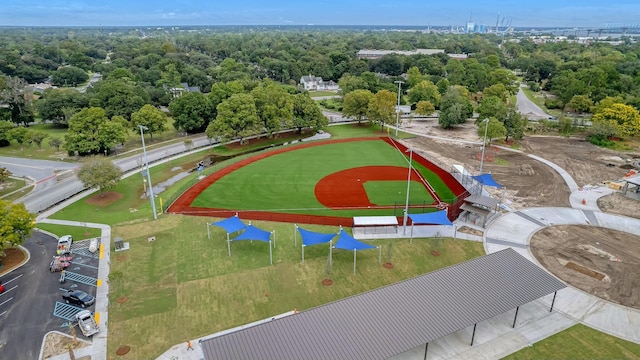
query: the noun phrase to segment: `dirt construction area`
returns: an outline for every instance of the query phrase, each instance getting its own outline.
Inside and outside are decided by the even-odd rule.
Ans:
[[[610,182],[620,182],[629,170],[632,159],[640,157],[640,149],[631,152],[619,152],[597,147],[582,138],[570,138],[555,136],[527,136],[518,143],[518,152],[501,149],[495,146],[486,146],[483,173],[490,172],[495,180],[502,185],[503,189],[485,188],[494,197],[515,210],[531,207],[569,207],[570,190],[560,175],[549,166],[529,156],[534,155],[552,162],[566,170],[580,187],[607,187]],[[536,233],[532,239],[531,248],[538,261],[563,280],[576,287],[605,299],[625,305],[640,308],[640,262],[640,236],[607,229],[585,226],[552,226]],[[475,175],[479,173],[482,148],[476,125],[471,121],[453,130],[444,130],[439,128],[436,121],[414,121],[404,129],[420,134],[458,140],[454,142],[430,137],[418,137],[402,141],[427,158],[447,170],[451,170],[453,164],[463,165],[467,171]],[[640,218],[640,202],[616,192],[598,199],[598,205],[603,212]]]

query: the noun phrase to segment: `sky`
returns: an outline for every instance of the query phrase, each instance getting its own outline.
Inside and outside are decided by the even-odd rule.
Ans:
[[[599,27],[606,23],[640,23],[640,0],[532,0],[494,0],[490,1],[474,0],[299,0],[67,0],[0,0],[0,26],[126,26],[245,25],[461,25],[470,20],[494,27],[498,14],[516,27]]]

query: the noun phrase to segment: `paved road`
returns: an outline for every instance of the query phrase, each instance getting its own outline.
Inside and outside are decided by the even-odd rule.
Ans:
[[[75,168],[79,165],[67,162],[21,158],[8,157],[0,156],[0,167],[6,168],[16,176],[22,177],[26,176],[40,183],[44,183],[48,179],[52,178],[58,172]]]
[[[93,73],[92,77],[90,78],[88,83],[82,86],[76,88],[81,93],[85,93],[88,87],[93,85],[95,82],[99,81],[102,75],[99,73]]]
[[[527,98],[526,94],[522,90],[520,87],[516,96],[517,100],[516,104],[518,111],[524,115],[528,118],[532,120],[548,119],[549,115],[544,112],[541,108]]]
[[[38,358],[44,334],[54,329],[64,332],[68,329],[60,326],[67,321],[52,316],[55,302],[61,300],[60,292],[59,273],[50,273],[48,267],[52,254],[55,253],[56,243],[54,238],[39,232],[33,232],[32,236],[24,242],[23,246],[29,250],[31,258],[24,266],[2,277],[3,282],[8,291],[0,295],[0,340],[0,359],[31,360]]]
[[[19,200],[20,202],[24,203],[27,209],[32,212],[40,212],[82,191],[85,188],[75,175],[63,180],[54,179],[51,184],[47,183],[48,186],[38,186],[35,190]],[[161,159],[182,153],[189,150],[183,142],[164,146],[164,147],[147,151],[148,162],[152,163]],[[132,155],[122,154],[117,157],[111,157],[115,164],[119,166],[125,173],[135,169],[140,168],[143,161],[143,157],[141,153]],[[210,140],[205,136],[190,138],[193,142],[192,148],[197,148],[210,145]],[[22,176],[22,172],[13,173],[18,176]],[[36,161],[34,160],[24,160],[27,161]]]

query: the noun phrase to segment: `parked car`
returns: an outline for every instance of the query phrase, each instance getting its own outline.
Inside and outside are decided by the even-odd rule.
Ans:
[[[4,285],[3,287],[1,280],[0,283],[0,293],[3,293],[5,290]]]
[[[95,302],[95,298],[83,291],[79,290],[72,290],[68,289],[63,292],[62,296],[67,304],[72,304],[79,305],[84,308],[85,307],[93,305]]]

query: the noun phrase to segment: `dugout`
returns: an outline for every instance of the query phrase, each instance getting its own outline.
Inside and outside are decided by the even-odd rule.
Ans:
[[[394,234],[398,232],[398,227],[399,225],[398,218],[394,216],[358,216],[353,218],[353,235],[356,236],[359,234]]]

